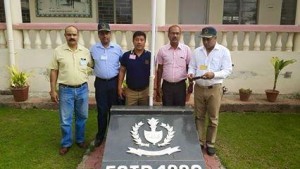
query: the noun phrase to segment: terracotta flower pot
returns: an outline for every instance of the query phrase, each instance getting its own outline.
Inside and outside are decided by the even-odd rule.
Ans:
[[[279,91],[270,89],[266,90],[265,91],[267,97],[267,100],[270,102],[275,102],[279,93]]]
[[[12,93],[14,97],[14,99],[16,102],[20,102],[25,101],[28,99],[29,86],[25,86],[27,87],[19,88],[11,88]]]
[[[239,92],[240,100],[243,101],[248,101],[250,97],[251,93],[249,93]]]

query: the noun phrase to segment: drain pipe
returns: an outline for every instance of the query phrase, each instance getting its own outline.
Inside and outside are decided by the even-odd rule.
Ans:
[[[14,42],[13,35],[12,22],[11,9],[10,0],[4,0],[5,11],[6,19],[6,25],[8,40],[7,44],[8,42],[9,54],[10,66],[15,65],[15,53]]]

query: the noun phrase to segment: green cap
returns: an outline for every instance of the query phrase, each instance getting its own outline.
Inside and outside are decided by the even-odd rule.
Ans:
[[[206,27],[204,28],[203,28],[200,34],[200,37],[205,38],[211,38],[216,36],[217,34],[217,32],[215,28],[211,27]]]
[[[98,31],[110,31],[110,27],[108,23],[107,23],[101,22],[103,23],[99,23],[98,26]]]

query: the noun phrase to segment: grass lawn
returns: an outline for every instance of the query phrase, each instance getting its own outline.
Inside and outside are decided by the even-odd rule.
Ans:
[[[34,109],[27,109],[25,110],[0,107],[0,169],[20,169],[18,168],[26,169],[74,169],[81,161],[85,150],[80,149],[75,143],[65,156],[60,156],[58,152],[60,145],[61,132],[60,132],[58,111]],[[86,128],[86,139],[89,143],[93,140],[97,130],[96,111],[90,111],[89,117]]]
[[[264,113],[221,113],[216,148],[222,163],[226,168],[233,169],[253,169],[255,168],[260,169],[285,168],[292,169],[300,168],[300,114],[286,114]]]
[[[221,113],[217,142],[217,154],[220,158],[223,165],[227,168],[231,169],[256,168],[260,169],[271,168],[300,168],[300,114],[251,113]],[[81,161],[85,150],[80,149],[74,144],[69,152],[64,157],[58,154],[60,138],[61,137],[58,112],[50,110],[28,109],[26,110],[0,107],[0,169],[74,169]],[[91,110],[87,124],[86,135],[87,142],[93,141],[97,124],[96,118],[97,114],[95,110]]]

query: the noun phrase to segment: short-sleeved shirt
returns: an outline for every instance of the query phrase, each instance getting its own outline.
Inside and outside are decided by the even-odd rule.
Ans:
[[[73,51],[72,51],[66,43],[57,47],[54,51],[53,58],[49,68],[51,69],[58,70],[58,76],[57,83],[59,83],[69,85],[78,85],[88,81],[88,74],[89,68],[87,66],[92,67],[93,63],[90,54],[89,50],[83,46],[78,44],[77,50]]]
[[[118,75],[120,66],[120,57],[121,59],[123,53],[121,47],[118,45],[114,43],[110,43],[108,47],[106,48],[100,43],[96,43],[96,44],[92,46],[90,50],[92,57],[94,61],[94,70],[95,76],[96,76],[102,79],[110,79]]]
[[[163,79],[169,82],[178,82],[183,80],[186,79],[187,75],[187,65],[189,64],[192,53],[190,49],[187,45],[181,43],[180,42],[178,46],[175,50],[170,44],[164,45],[164,46],[160,48],[157,54],[157,64],[159,64],[163,65],[163,69],[162,76]]]
[[[149,86],[150,66],[151,56],[151,52],[145,50],[140,56],[137,56],[133,51],[129,51],[123,54],[121,61],[121,65],[125,67],[126,69],[126,82],[128,87],[133,90],[142,89],[144,89]]]

